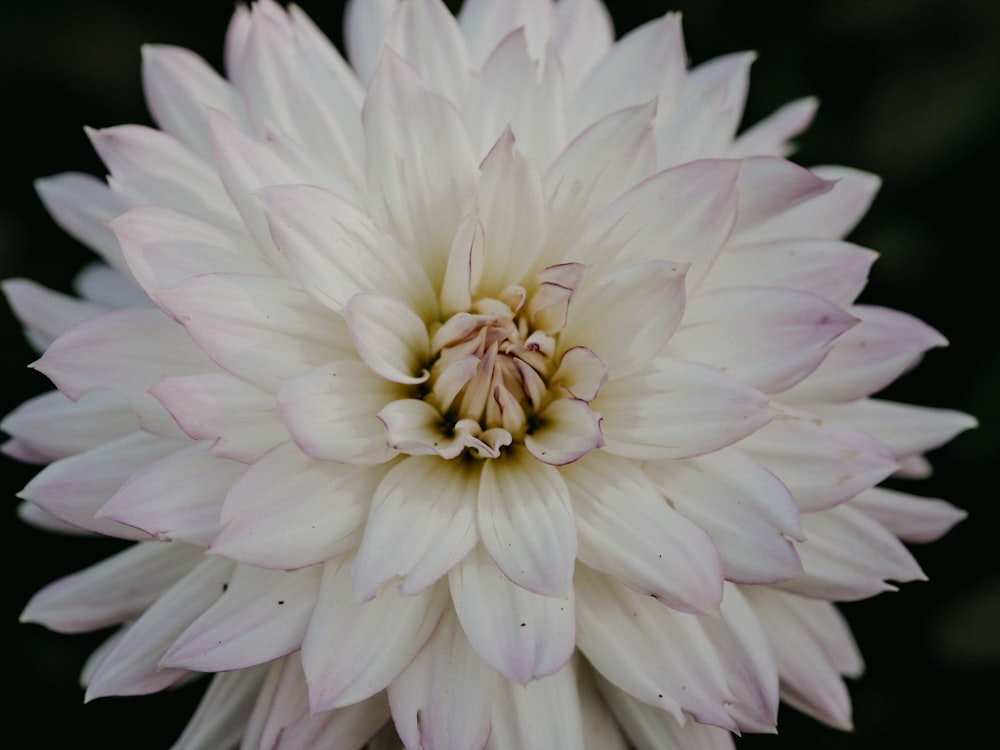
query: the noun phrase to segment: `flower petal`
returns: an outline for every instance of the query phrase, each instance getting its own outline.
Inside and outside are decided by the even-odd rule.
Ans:
[[[571,588],[566,599],[539,595],[511,582],[495,564],[482,546],[478,546],[449,573],[450,591],[456,614],[467,637],[481,659],[507,678],[523,685],[534,679],[556,672],[566,664],[574,651],[574,596]]]
[[[483,467],[478,494],[478,528],[483,544],[499,568],[516,585],[545,596],[566,597],[572,588],[573,567],[577,549],[577,539],[568,490],[558,471],[554,467],[537,462],[524,451],[512,450],[505,454],[502,461],[488,461]]]
[[[609,575],[639,592],[653,597],[674,609],[702,614],[716,613],[722,598],[722,570],[718,552],[707,534],[671,508],[661,493],[628,461],[597,452],[561,470],[571,494],[580,543],[579,561]]]
[[[426,382],[429,377],[430,341],[425,323],[406,305],[391,298],[378,294],[357,294],[350,299],[345,310],[345,316],[354,346],[364,362],[376,373],[386,379],[396,383],[415,384]]]
[[[391,18],[398,5],[398,0],[349,0],[346,6],[344,22],[345,30],[345,41],[350,60],[362,84],[367,84],[372,77],[384,46],[384,37]]]
[[[507,680],[501,681],[493,705],[493,726],[487,750],[544,750],[557,747],[566,750],[582,750],[586,747],[584,720],[577,684],[575,662],[571,661],[557,672],[523,685]]]
[[[125,207],[104,181],[87,174],[68,172],[36,180],[35,188],[43,204],[56,223],[71,236],[96,252],[109,264],[121,271],[127,270],[118,243],[105,224],[123,211]]]
[[[574,462],[587,453],[604,445],[600,427],[600,415],[591,410],[585,401],[574,399],[556,399],[537,416],[537,425],[524,439],[525,448],[537,460],[553,466],[561,466]]]
[[[256,696],[266,672],[266,666],[218,674],[213,677],[194,714],[175,744],[172,750],[201,750],[205,748],[232,747],[239,741],[254,704]]]
[[[966,518],[967,513],[943,500],[920,497],[884,488],[876,487],[861,493],[850,501],[851,507],[860,510],[883,526],[896,536],[907,542],[931,542],[944,535],[957,523]]]
[[[460,461],[444,461],[435,456],[412,456],[394,466],[380,483],[373,496],[363,538],[352,566],[352,575],[356,592],[363,601],[371,600],[385,582],[397,576],[401,577],[398,590],[405,595],[417,594],[429,587],[469,553],[478,540],[475,523],[479,473],[478,467],[473,468]]]
[[[804,225],[794,234],[782,233],[775,225],[795,207],[806,202],[832,192],[836,183],[813,172],[781,158],[765,156],[755,156],[743,160],[737,185],[740,197],[737,222],[733,235],[741,244],[782,237],[820,237],[812,227]]]

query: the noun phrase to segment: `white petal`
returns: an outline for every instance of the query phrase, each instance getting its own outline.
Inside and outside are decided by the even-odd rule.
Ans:
[[[402,578],[398,588],[403,595],[412,595],[425,590],[468,554],[478,540],[475,524],[479,471],[460,461],[445,461],[433,456],[413,456],[399,463],[386,475],[374,493],[362,542],[353,563],[352,572],[355,589],[362,600],[370,600],[385,582],[397,576]]]
[[[36,622],[58,632],[71,633],[91,631],[137,618],[171,586],[190,571],[202,557],[202,551],[196,547],[180,544],[163,544],[150,542],[134,545],[84,570],[50,583],[31,598],[20,617],[22,622]]]
[[[345,42],[351,62],[361,82],[367,84],[373,75],[384,44],[384,37],[391,18],[398,5],[398,0],[349,0],[346,7],[344,23],[345,29]]]
[[[724,707],[733,697],[727,693],[725,671],[697,616],[678,612],[651,597],[636,592],[602,575],[582,567],[576,577],[578,609],[577,619],[579,648],[602,676],[641,701],[670,712],[678,721],[683,722],[684,711],[690,713],[697,721],[733,730],[737,727]]]
[[[76,399],[88,391],[101,388],[114,390],[126,398],[139,416],[143,427],[151,431],[167,435],[176,435],[178,428],[166,411],[147,391],[162,376],[212,371],[214,367],[181,327],[155,309],[111,311],[80,324],[68,331],[49,347],[34,367],[48,377],[71,399]]]
[[[612,20],[605,5],[598,0],[560,0],[555,6],[555,26],[553,37],[565,70],[567,91],[574,92],[584,79],[613,46],[615,37]]]
[[[212,142],[206,107],[223,112],[235,121],[248,127],[248,118],[244,102],[230,83],[212,69],[201,57],[186,49],[167,45],[147,44],[142,47],[142,82],[148,109],[159,127],[205,159],[210,159],[212,154]]]
[[[109,264],[121,271],[127,270],[118,243],[105,224],[123,211],[124,207],[104,181],[87,174],[69,172],[41,179],[35,181],[35,188],[46,209],[58,225],[70,235],[98,253]]]
[[[685,275],[688,269],[687,265],[669,261],[652,260],[627,266],[589,280],[571,304],[567,325],[560,339],[560,346],[567,348],[578,345],[591,349],[607,364],[611,380],[632,374],[645,367],[663,348],[679,326],[685,310]]]
[[[3,292],[11,308],[24,325],[26,335],[30,343],[39,351],[45,351],[57,337],[77,324],[99,315],[108,309],[104,306],[50,290],[33,281],[22,279],[9,279],[2,282]]]
[[[524,27],[532,57],[536,59],[540,57],[551,33],[553,20],[552,3],[532,0],[509,0],[500,4],[489,0],[470,0],[463,3],[459,17],[460,27],[470,50],[480,55],[479,62],[491,53],[495,48],[511,31]]]
[[[149,391],[166,409],[188,436],[196,440],[212,440],[211,452],[216,456],[246,463],[252,462],[280,443],[288,439],[288,434],[278,414],[274,396],[247,382],[229,374],[220,372],[198,375],[188,375],[165,377],[156,382]]]
[[[587,453],[604,445],[604,440],[600,428],[600,415],[591,410],[586,402],[575,399],[556,399],[537,416],[537,424],[524,439],[525,448],[537,460],[549,465],[560,466],[574,462]]]
[[[818,100],[813,97],[805,97],[788,103],[782,106],[773,113],[744,131],[733,143],[728,152],[728,156],[737,158],[755,155],[769,155],[786,157],[794,150],[790,140],[804,131],[811,123],[818,106]]]
[[[722,596],[722,569],[718,552],[707,534],[671,508],[664,497],[636,468],[632,462],[595,452],[562,470],[571,494],[580,543],[580,561],[613,577],[639,592],[654,597],[670,607],[684,611],[708,614],[717,612]]]
[[[816,199],[832,192],[836,183],[781,158],[758,156],[743,160],[737,185],[740,197],[737,222],[733,236],[741,243],[786,237],[825,237],[807,225],[798,227],[799,231],[787,233],[780,229],[782,221],[794,207]]]
[[[577,685],[575,663],[571,662],[556,673],[524,685],[502,680],[493,707],[493,726],[487,750],[546,750],[557,747],[561,750],[585,750],[584,722]]]
[[[431,278],[440,278],[465,200],[472,194],[476,180],[476,164],[460,116],[451,103],[426,88],[411,68],[392,51],[383,54],[369,90],[363,112],[366,141],[366,160],[369,208],[372,217],[421,260],[421,264]]]
[[[478,656],[466,637],[453,613],[446,612],[427,644],[412,662],[387,689],[396,729],[408,748],[430,750],[482,750],[490,736],[491,710],[494,704],[494,690],[502,683],[498,675]]]
[[[210,452],[209,443],[197,443],[191,447],[177,451],[144,467],[130,477],[98,512],[99,517],[112,519],[139,529],[161,540],[176,540],[206,546],[218,530],[223,499],[231,484],[245,469],[243,464],[215,457]]]
[[[850,501],[851,506],[862,511],[905,542],[928,542],[936,540],[967,516],[966,512],[942,500],[925,498],[883,488],[873,488],[862,493]]]
[[[26,451],[37,457],[37,462],[48,463],[94,448],[138,430],[138,419],[124,398],[111,391],[99,390],[90,391],[74,402],[58,391],[53,390],[24,402],[3,418],[0,428],[13,438],[22,454]],[[8,453],[12,446],[5,444],[3,451]]]
[[[358,603],[351,580],[349,561],[327,563],[324,568],[319,597],[302,646],[302,660],[309,688],[309,706],[314,713],[355,703],[385,689],[413,659],[431,636],[448,602],[447,588],[441,584],[415,596],[402,596],[392,587],[383,588],[376,598],[364,603]]]
[[[566,597],[571,589],[574,563],[577,549],[577,539],[568,490],[556,468],[537,462],[524,451],[508,451],[501,461],[486,461],[481,476],[478,501],[478,528],[483,544],[499,568],[516,585],[545,596]]]
[[[358,294],[351,298],[345,310],[345,316],[354,346],[361,358],[374,372],[392,382],[414,384],[426,382],[429,376],[430,342],[426,325],[411,309],[401,302],[379,294]]]
[[[287,258],[303,287],[320,302],[337,311],[342,311],[352,296],[360,292],[378,292],[405,302],[424,314],[434,314],[433,292],[425,272],[418,264],[411,249],[404,249],[373,224],[371,219],[352,203],[328,191],[309,185],[279,185],[261,189],[259,194],[274,242]]]
[[[294,445],[286,444],[276,448],[252,465],[232,486],[225,500],[221,521],[226,526],[212,542],[210,552],[238,561],[273,569],[297,569],[334,559],[354,549],[360,540],[366,512],[373,493],[383,475],[384,470],[315,460],[303,455]]]
[[[440,295],[441,312],[444,317],[468,310],[472,304],[472,292],[482,275],[485,252],[485,237],[482,225],[475,214],[468,214],[462,218],[451,245]]]
[[[266,672],[265,666],[215,675],[184,732],[170,750],[210,750],[221,747],[232,747],[240,738],[253,706],[259,688]]]
[[[764,426],[772,419],[773,413],[763,395],[718,370],[691,362],[662,358],[656,362],[654,370],[610,381],[591,405],[603,416],[602,429],[606,441],[605,451],[640,460],[688,458],[717,450],[740,440]]]
[[[161,596],[140,618],[130,625],[111,650],[107,652],[90,679],[85,699],[89,700],[109,695],[124,695],[147,694],[169,687],[187,674],[187,669],[160,669],[159,660],[170,645],[188,625],[220,596],[232,572],[232,564],[227,561],[206,558]]]
[[[441,0],[411,0],[402,4],[390,21],[384,43],[409,63],[419,75],[424,85],[434,92],[444,95],[457,104],[462,102],[469,83],[473,62],[456,21],[449,10]]]
[[[208,274],[189,279],[159,293],[158,302],[180,322],[202,350],[217,364],[231,373],[273,393],[285,382],[307,372],[317,365],[353,354],[343,318],[321,306],[291,280],[279,277],[236,274]],[[191,367],[185,374],[198,371]]]
[[[668,349],[673,356],[708,364],[723,370],[737,379],[766,393],[777,393],[789,389],[812,373],[829,353],[832,342],[857,323],[858,319],[824,298],[796,290],[767,287],[736,287],[705,292],[692,296],[685,312],[683,324],[671,340]]]
[[[317,598],[321,575],[319,566],[294,571],[270,570],[238,564],[222,595],[179,636],[160,661],[163,667],[215,672],[247,668],[284,656],[299,648]]]
[[[55,462],[36,475],[18,495],[37,504],[55,517],[89,531],[132,540],[148,540],[151,535],[109,519],[95,517],[99,508],[112,497],[131,475],[148,464],[182,447],[182,443],[155,437],[141,430],[79,454]]]
[[[738,194],[736,184],[740,163],[733,160],[701,160],[662,171],[633,187],[591,221],[575,257],[584,262],[597,264],[634,263],[654,259],[692,264],[686,276],[688,289],[694,289],[709,271],[735,223]]]
[[[726,579],[744,583],[770,583],[795,577],[802,573],[802,565],[794,546],[786,537],[804,539],[797,506],[789,490],[779,479],[737,448],[733,447],[684,461],[650,462],[643,469],[679,513],[709,533],[721,556]]]
[[[916,364],[924,352],[934,347],[947,345],[947,341],[940,333],[912,316],[885,308],[860,305],[849,308],[850,313],[860,318],[861,323],[845,333],[835,341],[830,353],[813,373],[781,398],[800,403],[813,400],[843,402],[863,398],[882,389]]]
[[[801,577],[777,584],[780,588],[815,598],[842,601],[850,601],[869,597],[881,592],[896,589],[885,580],[905,581],[927,580],[919,566],[897,537],[866,515],[848,504],[805,515],[802,520],[807,540],[798,547],[805,573]]]
[[[595,399],[608,380],[608,369],[606,363],[590,349],[580,346],[568,348],[560,358],[558,367],[550,380],[550,385],[562,387],[574,398],[589,403]]]
[[[361,361],[340,361],[319,367],[287,383],[279,393],[279,409],[291,435],[302,451],[313,458],[359,464],[377,464],[391,459],[397,452],[388,445],[385,425],[376,417],[384,406],[407,395],[404,387],[378,377]]]
[[[495,564],[482,546],[478,546],[449,573],[450,589],[455,611],[466,635],[480,657],[493,668],[509,679],[522,684],[557,671],[567,663],[574,650],[574,596],[571,588],[567,598],[548,597],[533,593],[511,582]]]
[[[787,412],[774,420],[764,429],[748,438],[741,447],[782,480],[792,493],[801,510],[808,512],[835,506],[882,481],[898,467],[892,455],[884,445],[853,428],[838,422],[812,418],[807,414]]]
[[[568,119],[578,127],[585,126],[614,111],[658,99],[663,111],[669,112],[680,93],[686,74],[686,54],[681,33],[680,14],[672,13],[645,24],[627,34],[617,42],[582,83],[570,103]]]

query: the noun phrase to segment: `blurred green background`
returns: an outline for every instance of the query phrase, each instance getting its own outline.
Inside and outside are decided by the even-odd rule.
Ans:
[[[670,9],[683,11],[689,56],[694,64],[733,50],[757,49],[745,124],[751,124],[791,98],[814,94],[822,100],[819,115],[795,158],[803,164],[841,163],[881,174],[885,188],[852,240],[882,252],[862,301],[903,309],[934,325],[951,340],[951,349],[935,352],[884,394],[888,398],[970,411],[983,425],[932,456],[937,472],[927,481],[900,489],[948,499],[969,511],[971,517],[942,541],[914,551],[932,581],[844,607],[867,659],[867,675],[851,685],[857,731],[849,734],[827,729],[785,708],[780,715],[779,736],[742,738],[739,748],[979,748],[1000,698],[1000,571],[995,534],[1000,530],[996,480],[1000,381],[997,242],[1000,110],[1000,3],[992,0],[760,0],[658,0],[654,2],[610,2],[619,34]],[[131,0],[52,1],[8,4],[0,31],[0,92],[4,174],[0,187],[0,277],[28,276],[63,291],[89,255],[49,221],[31,190],[34,178],[70,169],[104,174],[81,129],[147,121],[139,81],[139,45],[151,41],[185,45],[220,66],[223,34],[233,6],[229,0],[175,0],[170,3],[136,3]],[[54,538],[16,520],[14,495],[35,470],[0,458],[6,503],[0,526],[7,582],[1,619],[9,648],[6,734],[14,748],[167,748],[179,733],[200,695],[197,686],[145,698],[103,699],[85,707],[76,679],[85,657],[104,635],[60,636],[15,621],[27,598],[42,585],[108,555],[115,542]],[[0,414],[47,387],[44,378],[24,368],[34,357],[5,307],[0,312],[3,357]],[[342,1],[303,0],[300,4],[338,44]]]

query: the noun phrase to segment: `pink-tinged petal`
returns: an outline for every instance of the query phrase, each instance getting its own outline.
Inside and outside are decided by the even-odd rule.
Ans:
[[[87,133],[95,150],[110,171],[112,188],[127,205],[163,205],[179,211],[204,217],[223,226],[239,227],[239,218],[224,191],[218,175],[212,167],[167,133],[140,125],[124,125],[98,130],[87,129]]]
[[[608,368],[606,363],[589,348],[577,345],[566,350],[560,358],[558,367],[550,380],[550,385],[563,388],[574,398],[589,403],[595,399],[608,380]]]
[[[687,60],[681,30],[680,14],[669,13],[632,31],[616,42],[572,95],[567,120],[579,127],[589,125],[611,112],[658,99],[662,112],[670,112],[680,94],[686,75]]]
[[[711,159],[693,162],[664,170],[633,187],[592,220],[582,241],[574,256],[584,262],[596,264],[614,264],[635,263],[652,259],[692,264],[686,275],[687,289],[694,289],[709,271],[735,223],[737,200],[736,182],[740,165],[739,161]]]
[[[784,217],[794,207],[832,192],[836,183],[824,178],[809,170],[777,157],[757,156],[743,160],[737,185],[740,197],[734,237],[741,243],[745,243],[782,237],[823,237],[811,229],[786,235],[773,229],[776,217]]]
[[[918,564],[896,536],[865,514],[847,504],[803,516],[803,523],[806,539],[798,548],[805,572],[803,576],[777,584],[780,588],[807,596],[835,601],[852,601],[897,589],[886,580],[902,581],[927,580]]]
[[[391,18],[398,5],[398,0],[349,0],[346,7],[344,21],[346,46],[350,61],[362,84],[367,84],[373,75],[384,46],[384,38]]]
[[[564,68],[552,47],[547,47],[543,58],[534,59],[529,51],[528,30],[521,26],[508,34],[484,63],[478,84],[470,89],[462,114],[475,154],[485,154],[508,127],[515,134],[520,152],[541,169],[546,168],[565,145]]]
[[[189,278],[209,273],[239,273],[266,274],[272,271],[260,255],[246,252],[247,238],[238,232],[233,232],[171,208],[156,206],[142,206],[131,210],[108,223],[120,245],[132,275],[147,294],[154,299],[159,292]]]
[[[698,616],[678,612],[649,596],[638,593],[607,577],[582,567],[576,576],[578,648],[602,676],[635,698],[672,714],[678,722],[684,722],[684,712],[690,713],[696,721],[736,731],[737,727],[724,706],[733,700],[726,686],[726,674]],[[671,648],[664,648],[663,643],[671,643]]]
[[[779,670],[781,699],[786,703],[834,727],[848,729],[852,728],[850,697],[840,675],[857,676],[863,669],[861,658],[849,629],[837,609],[829,602],[804,598],[767,587],[743,587],[741,591],[753,608],[771,644]]]
[[[78,296],[88,301],[114,309],[144,307],[152,306],[152,302],[131,276],[124,274],[100,261],[94,261],[86,265],[73,279],[73,288]]]
[[[223,55],[224,70],[229,78],[235,78],[241,66],[243,54],[250,28],[250,9],[244,5],[238,5],[235,9],[226,32],[224,43]]]
[[[487,750],[545,750],[556,747],[566,750],[585,750],[584,718],[576,678],[576,663],[572,661],[558,672],[523,685],[505,680],[497,688],[493,706],[493,726]]]
[[[560,339],[560,345],[569,348],[577,344],[591,349],[607,364],[611,380],[632,374],[644,368],[664,347],[678,328],[685,313],[685,277],[689,266],[670,261],[653,260],[627,266],[589,280],[571,304],[567,326]]]
[[[58,632],[71,633],[92,631],[138,618],[165,591],[191,570],[203,557],[202,551],[196,547],[179,544],[140,543],[135,545],[86,569],[53,582],[36,593],[27,604],[20,617],[21,622],[36,622]]]
[[[788,488],[774,475],[737,448],[730,448],[683,461],[651,462],[644,466],[644,471],[680,514],[706,531],[714,542],[722,559],[722,569],[727,581],[762,584],[786,580],[801,574],[802,565],[794,546],[786,537],[802,540],[803,534],[798,509]]]
[[[567,324],[569,307],[574,295],[581,285],[587,268],[581,263],[570,262],[549,266],[541,270],[534,278],[537,288],[528,303],[527,312],[533,328],[546,334],[553,335],[563,330]]]
[[[548,200],[548,239],[541,257],[542,262],[550,264],[576,259],[570,251],[578,244],[589,219],[610,205],[627,190],[655,172],[655,147],[652,137],[652,124],[656,114],[656,103],[652,102],[611,113],[588,128],[571,141],[544,175],[543,183]]]
[[[948,342],[939,332],[910,315],[885,308],[860,305],[849,308],[850,313],[860,318],[861,322],[836,340],[829,354],[812,374],[782,396],[783,400],[801,403],[813,401],[852,401],[869,395],[882,389],[916,364],[924,352],[934,347],[945,346]]]
[[[210,444],[197,443],[191,447],[179,450],[147,465],[132,475],[96,514],[98,518],[108,518],[138,529],[162,541],[180,541],[205,547],[218,531],[223,499],[231,484],[245,469],[243,464],[218,458],[210,453]],[[186,481],[178,482],[178,477],[184,477]]]
[[[415,256],[431,278],[439,279],[465,202],[474,192],[478,170],[460,115],[451,102],[426,88],[412,68],[388,47],[382,56],[368,92],[363,111],[363,120],[366,139],[366,164],[369,210],[376,223],[385,228]]]
[[[209,748],[234,747],[240,739],[255,702],[256,697],[267,670],[265,666],[218,674],[213,677],[194,714],[176,743],[172,746],[172,750],[205,750]]]
[[[555,25],[553,36],[566,76],[566,90],[571,93],[577,90],[583,80],[606,55],[616,41],[611,17],[605,5],[598,0],[560,0],[555,6]]]
[[[763,395],[719,370],[692,362],[666,358],[656,361],[654,370],[610,381],[591,406],[603,416],[602,429],[606,441],[605,450],[624,457],[645,460],[689,458],[718,450],[745,438],[771,421],[774,413]]]
[[[95,251],[111,265],[121,271],[126,270],[117,241],[105,225],[125,208],[104,181],[88,174],[68,172],[36,180],[34,185],[39,197],[46,209],[58,225],[71,236]]]
[[[350,111],[358,113],[365,94],[364,86],[353,69],[333,43],[299,6],[292,5],[287,7],[292,29],[299,54],[308,60],[313,69],[321,70],[336,80],[337,85],[343,90],[345,94],[358,108]],[[358,131],[360,139],[360,122],[358,122]],[[377,2],[368,4],[378,6]],[[341,127],[345,127],[346,123],[341,123]]]
[[[800,509],[807,513],[835,506],[881,482],[898,467],[893,455],[884,445],[865,434],[844,424],[793,412],[785,412],[760,431],[750,437],[740,446],[767,469],[779,477],[790,490]]]
[[[245,105],[238,92],[203,59],[189,50],[167,45],[147,44],[142,47],[142,82],[147,105],[152,116],[161,130],[171,135],[207,161],[212,157],[212,140],[208,122],[206,106],[222,112],[235,121],[249,127]]]
[[[943,500],[925,498],[883,488],[873,488],[862,493],[850,501],[850,506],[863,512],[904,541],[919,543],[935,541],[946,533],[956,524],[966,518],[967,513]]]
[[[661,750],[664,746],[689,750],[735,750],[733,733],[725,729],[676,718],[674,714],[638,700],[598,675],[596,679],[601,693],[624,732],[636,750]]]
[[[727,155],[736,159],[756,155],[767,155],[787,157],[794,149],[790,141],[809,127],[814,117],[819,103],[815,97],[805,97],[785,104],[773,113],[744,131],[731,145]]]
[[[392,449],[410,455],[436,455],[446,459],[453,459],[462,454],[469,443],[475,440],[465,424],[473,420],[460,420],[461,426],[446,424],[439,410],[427,402],[419,399],[408,398],[391,402],[378,413],[378,418],[385,426],[387,443]],[[477,431],[481,430],[478,423],[474,423]]]
[[[427,88],[448,98],[456,104],[463,104],[474,64],[454,16],[441,0],[412,0],[402,4],[390,21],[384,43],[414,68]],[[434,40],[431,45],[426,42],[430,39]]]
[[[26,336],[31,344],[39,351],[44,352],[56,338],[74,326],[107,311],[105,306],[50,290],[32,281],[24,279],[9,279],[2,282],[2,289],[8,303],[16,315],[23,323]]]
[[[816,294],[842,306],[850,305],[866,284],[869,270],[877,255],[874,251],[836,240],[821,240],[790,238],[732,247],[718,257],[710,275],[705,280],[705,289],[717,289],[747,285],[780,287]]]
[[[844,422],[868,434],[887,446],[900,459],[932,450],[946,443],[965,430],[975,428],[978,423],[974,417],[957,411],[904,404],[877,399],[867,399],[845,404],[810,404],[809,409],[826,419]]]
[[[479,55],[478,62],[492,53],[499,44],[514,30],[523,28],[528,39],[531,56],[536,59],[543,56],[545,46],[550,39],[554,17],[552,3],[532,0],[509,0],[500,4],[489,0],[470,0],[463,4],[458,17],[461,29],[470,51]]]
[[[111,498],[131,475],[148,464],[183,447],[184,443],[159,438],[142,431],[138,431],[51,464],[33,478],[17,496],[37,504],[53,516],[86,530],[130,540],[148,540],[151,535],[109,519],[96,517],[99,508]]]
[[[537,417],[537,424],[524,439],[525,448],[537,461],[554,466],[561,466],[572,463],[591,451],[604,446],[604,439],[601,433],[601,416],[592,410],[585,401],[574,399],[557,399],[548,405]]]
[[[302,660],[309,689],[309,704],[313,713],[356,703],[386,688],[419,653],[435,629],[448,603],[447,587],[439,585],[415,596],[402,596],[392,587],[385,587],[374,600],[358,603],[351,580],[350,561],[326,563],[315,608],[302,645]]]
[[[472,291],[477,285],[482,275],[485,256],[485,236],[481,222],[475,214],[468,214],[461,219],[450,249],[440,296],[441,312],[445,317],[468,310],[472,304]]]
[[[495,564],[482,546],[478,546],[449,573],[450,591],[456,614],[467,637],[480,658],[505,677],[523,685],[536,678],[555,673],[565,665],[572,655],[575,642],[573,589],[569,590],[567,598],[548,597],[531,592],[511,582]]]
[[[231,562],[215,559],[203,559],[200,563],[162,595],[140,618],[127,627],[123,635],[104,656],[91,676],[87,687],[86,700],[112,695],[131,695],[146,694],[165,689],[188,674],[184,669],[160,668],[159,660],[177,637],[222,594],[233,570]]]
[[[147,391],[160,377],[212,370],[213,366],[182,328],[155,309],[113,311],[88,320],[69,330],[50,346],[33,367],[48,377],[68,397],[75,400],[88,391],[102,388],[114,390],[126,398],[139,416],[142,426],[148,430],[166,435],[178,435],[178,427],[159,403]]]
[[[726,708],[742,731],[760,733],[775,733],[779,701],[779,677],[775,658],[762,626],[753,609],[740,592],[740,587],[728,582],[722,602],[720,618],[702,618],[702,626],[727,672],[727,684],[735,699]]]
[[[36,458],[33,462],[48,463],[94,448],[136,431],[139,426],[137,417],[124,398],[111,391],[103,390],[90,391],[74,402],[58,391],[53,390],[31,399],[21,404],[0,421],[0,428],[14,439],[21,456],[27,452]],[[6,443],[2,449],[6,454],[10,449]]]
[[[364,362],[379,376],[396,383],[415,384],[426,382],[429,377],[430,342],[426,325],[408,306],[394,299],[378,294],[357,294],[350,299],[345,310],[345,316],[354,346]]]
[[[204,374],[165,377],[156,382],[149,391],[166,409],[188,436],[196,440],[212,440],[211,452],[216,456],[250,464],[275,446],[289,438],[277,411],[277,405],[273,395],[228,373],[208,373]]]
[[[63,521],[48,513],[32,502],[21,502],[16,509],[17,517],[26,523],[40,529],[55,533],[77,537],[91,537],[96,535],[92,532],[87,531]],[[9,455],[19,460],[24,460],[14,452]],[[4,448],[6,453],[7,444]]]
[[[823,191],[790,209],[774,215],[767,221],[741,237],[741,241],[810,237],[826,239],[841,239],[849,233],[865,214],[881,184],[880,178],[869,173],[845,167],[824,166],[811,169],[814,175],[828,181],[833,187],[828,191]]]
[[[541,179],[534,164],[523,156],[516,145],[513,132],[508,127],[491,149],[482,163],[478,197],[479,217],[485,236],[485,254],[478,291],[479,295],[496,297],[509,286],[528,282],[544,237],[545,227],[545,210]]]
[[[378,292],[407,302],[422,312],[434,313],[433,293],[425,272],[417,264],[411,252],[405,250],[383,232],[354,204],[323,189],[308,185],[280,185],[263,188],[259,193],[272,237],[306,290],[322,304],[341,312],[352,297],[360,292]]]
[[[162,667],[214,672],[248,668],[287,655],[300,647],[317,598],[322,569],[318,566],[292,571],[270,570],[244,565],[237,565],[223,594],[178,637],[160,660]]]
[[[293,439],[303,452],[316,459],[358,464],[377,464],[390,460],[397,452],[388,445],[385,425],[376,416],[387,404],[407,395],[404,386],[376,377],[364,362],[340,361],[319,367],[287,383],[279,394],[279,410]]]
[[[298,569],[336,558],[356,548],[360,541],[366,513],[375,489],[384,474],[384,470],[370,467],[359,467],[312,459],[302,454],[294,445],[285,444],[276,448],[252,465],[231,487],[222,510],[223,531],[211,542],[210,552],[236,561],[273,569]]]
[[[463,461],[444,461],[435,456],[412,456],[400,462],[387,473],[374,493],[363,538],[352,566],[352,576],[357,595],[364,601],[372,600],[384,583],[398,576],[400,593],[410,595],[422,592],[444,575],[470,552],[478,540],[476,528],[476,502],[479,480],[479,466],[471,467]]]
[[[389,708],[384,693],[342,708],[314,714],[309,709],[307,686],[299,655],[294,654],[284,659],[273,662],[267,677],[259,692],[257,703],[243,737],[241,748],[267,750],[321,748],[362,748],[390,718]]]
[[[291,280],[279,277],[236,274],[210,274],[192,278],[159,293],[156,301],[182,324],[190,336],[212,361],[232,374],[273,393],[285,382],[303,374],[319,364],[350,356],[353,352],[343,319],[317,303]],[[185,374],[207,369],[203,364],[199,369],[191,368]],[[168,375],[181,373],[163,372]]]
[[[396,731],[407,747],[428,750],[482,750],[486,745],[491,729],[491,710],[494,704],[494,690],[502,684],[499,676],[476,654],[452,612],[446,612],[427,644],[410,664],[387,689]]]
[[[719,553],[706,533],[672,509],[664,497],[631,462],[597,452],[562,470],[571,494],[580,543],[579,559],[583,563],[612,577],[641,593],[654,597],[670,608],[701,614],[717,613],[723,591],[723,577]]]
[[[568,489],[558,470],[551,466],[538,462],[525,451],[509,451],[501,461],[489,461],[483,466],[478,496],[478,526],[483,545],[503,573],[516,585],[545,596],[566,597],[571,590],[574,565],[577,549],[577,538]]]
[[[736,287],[703,292],[692,297],[685,312],[683,324],[671,340],[668,348],[672,356],[709,364],[766,393],[778,393],[789,389],[812,373],[829,353],[831,343],[857,323],[858,319],[826,299],[806,292],[770,287]]]

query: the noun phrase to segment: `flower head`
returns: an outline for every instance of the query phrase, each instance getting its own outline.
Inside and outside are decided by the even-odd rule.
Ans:
[[[60,175],[38,183],[53,218],[104,259],[80,274],[78,299],[21,280],[6,282],[7,297],[44,354],[35,365],[59,389],[28,402],[5,419],[9,455],[48,465],[23,491],[26,518],[45,527],[91,531],[137,542],[122,553],[43,589],[23,617],[68,632],[123,624],[85,669],[88,696],[153,693],[198,672],[217,673],[178,747],[433,748],[727,747],[733,732],[773,732],[779,698],[837,727],[851,725],[843,677],[861,671],[861,656],[832,602],[866,597],[923,575],[901,542],[935,539],[963,516],[949,504],[875,487],[890,474],[925,474],[924,454],[973,423],[966,415],[870,398],[945,339],[910,315],[855,303],[875,254],[843,240],[873,198],[877,179],[849,168],[805,169],[783,158],[814,113],[813,100],[795,102],[738,136],[751,55],[733,55],[687,70],[678,15],[669,14],[615,41],[606,12],[595,0],[467,1],[456,21],[440,0],[353,2],[346,18],[350,66],[300,10],[263,0],[236,11],[226,40],[226,79],[189,51],[157,45],[144,49],[143,82],[158,129],[124,125],[88,133],[111,176]]]

